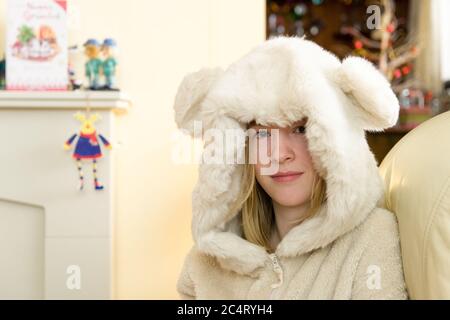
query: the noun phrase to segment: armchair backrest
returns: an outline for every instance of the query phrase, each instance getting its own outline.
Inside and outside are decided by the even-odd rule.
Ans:
[[[394,146],[382,162],[379,168],[385,183],[385,204],[388,209],[396,214],[398,220],[402,252],[404,272],[409,295],[411,299],[450,299],[450,111],[434,117],[420,125],[405,136]]]

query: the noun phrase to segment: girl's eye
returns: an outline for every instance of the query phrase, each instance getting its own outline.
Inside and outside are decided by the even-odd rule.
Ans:
[[[295,128],[294,132],[297,133],[304,134],[306,129],[305,126],[299,126]]]
[[[270,136],[270,132],[266,129],[258,129],[256,133],[256,136],[259,138],[263,138],[268,137]]]

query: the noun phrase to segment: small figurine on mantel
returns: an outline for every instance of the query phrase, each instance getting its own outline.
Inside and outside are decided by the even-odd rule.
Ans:
[[[0,90],[4,90],[6,86],[6,61],[4,57],[0,62]]]
[[[77,45],[73,45],[68,48],[69,58],[68,68],[69,86],[69,90],[77,90],[81,89],[82,85],[82,82],[78,79],[77,74],[75,68],[75,62],[76,58],[78,55],[78,47]]]
[[[88,78],[89,84],[88,88],[91,90],[98,90],[102,88],[99,84],[99,79],[102,66],[102,61],[99,57],[101,48],[100,43],[95,39],[89,39],[84,43],[85,51],[85,55],[89,58],[85,65],[85,73]]]
[[[103,89],[108,90],[118,91],[119,90],[116,86],[115,80],[116,78],[116,71],[117,61],[115,57],[115,51],[117,44],[115,40],[111,38],[106,38],[103,43],[101,50],[103,54],[104,58],[102,65],[102,71],[105,78],[105,84]]]

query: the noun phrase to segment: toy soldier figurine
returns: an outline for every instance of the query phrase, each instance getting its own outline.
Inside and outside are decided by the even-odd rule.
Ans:
[[[103,41],[102,50],[101,48],[104,58],[102,66],[103,73],[105,77],[105,83],[104,90],[119,90],[115,86],[115,75],[117,62],[114,56],[114,49],[117,47],[115,39],[108,38]]]
[[[85,67],[86,75],[89,81],[89,89],[94,90],[100,90],[99,81],[100,70],[103,62],[99,59],[100,49],[100,44],[97,40],[93,39],[89,39],[84,45],[85,49],[85,54],[88,58]]]

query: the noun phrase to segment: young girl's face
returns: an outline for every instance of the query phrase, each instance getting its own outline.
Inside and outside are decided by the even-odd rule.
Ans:
[[[272,126],[251,125],[249,128],[255,130],[255,134],[251,141],[259,146],[254,149],[258,154],[255,165],[256,177],[257,181],[269,196],[277,203],[281,205],[290,207],[302,205],[310,201],[313,180],[315,175],[312,159],[309,152],[305,135],[306,118],[293,124],[292,126],[283,128]],[[267,148],[261,146],[267,145]]]

